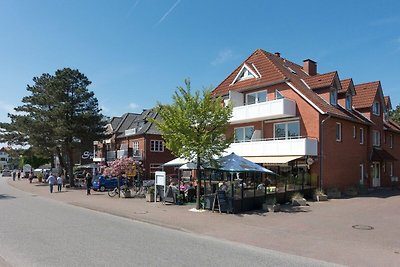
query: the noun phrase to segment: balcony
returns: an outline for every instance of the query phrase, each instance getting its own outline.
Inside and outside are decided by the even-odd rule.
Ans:
[[[243,156],[255,157],[256,156],[286,156],[290,155],[295,156],[317,156],[318,152],[317,147],[318,147],[318,143],[317,139],[313,138],[306,138],[300,137],[295,139],[267,140],[253,141],[236,143],[232,143],[227,150],[228,154],[233,152],[238,155]]]
[[[258,121],[272,119],[281,118],[296,117],[296,102],[288,99],[278,99],[274,100],[250,105],[239,106],[233,107],[232,117],[230,120],[230,124],[246,123],[244,122]]]

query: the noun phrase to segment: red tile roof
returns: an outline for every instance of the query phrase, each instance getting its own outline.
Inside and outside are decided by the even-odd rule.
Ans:
[[[213,90],[213,94],[221,96],[228,94],[230,90],[235,91],[244,91],[259,87],[265,87],[272,84],[287,83],[293,85],[300,95],[306,98],[321,112],[345,119],[366,123],[371,123],[356,111],[349,112],[339,106],[336,107],[329,104],[315,92],[309,88],[310,86],[306,81],[316,88],[321,88],[322,85],[327,86],[333,85],[336,78],[338,79],[338,75],[336,71],[324,74],[319,74],[314,76],[310,76],[305,72],[301,66],[281,57],[263,50],[258,49],[251,55],[239,66],[220,84]],[[233,84],[232,83],[240,70],[244,63],[248,66],[254,69],[254,65],[261,75],[261,77],[257,79],[254,78],[237,82]]]
[[[345,79],[340,81],[342,89],[337,92],[339,93],[346,93],[349,89],[351,84],[353,83],[351,78],[347,79]]]
[[[316,89],[328,87],[333,86],[334,80],[337,73],[336,71],[327,73],[323,74],[319,74],[314,76],[307,77],[307,78],[303,80],[308,84],[310,88],[314,90]]]
[[[372,106],[376,95],[378,90],[380,87],[380,83],[379,81],[376,81],[372,82],[355,85],[356,94],[357,95],[353,97],[353,106],[356,108],[367,108]]]

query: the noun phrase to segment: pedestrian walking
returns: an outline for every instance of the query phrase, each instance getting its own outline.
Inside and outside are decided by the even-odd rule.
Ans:
[[[86,187],[87,191],[87,195],[88,195],[92,194],[90,192],[92,184],[92,177],[88,171],[85,176]]]
[[[61,176],[62,175],[58,175],[57,180],[58,192],[61,192],[62,190],[63,180]]]
[[[56,182],[56,179],[52,174],[51,172],[49,176],[46,180],[46,182],[48,182],[50,189],[50,193],[53,193],[53,187]]]
[[[17,175],[18,180],[20,180],[21,175],[21,171],[19,169]]]
[[[30,184],[31,182],[32,184],[33,176],[33,172],[31,171],[28,176]]]
[[[16,171],[14,170],[12,174],[13,180],[14,182],[16,178]]]

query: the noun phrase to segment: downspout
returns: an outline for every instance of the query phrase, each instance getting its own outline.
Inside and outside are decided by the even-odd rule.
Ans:
[[[328,117],[327,117],[321,121],[320,126],[320,163],[320,188],[322,191],[323,187],[323,171],[324,151],[323,147],[324,147],[323,143],[324,131],[324,124],[330,117],[331,119],[331,114],[328,114]]]

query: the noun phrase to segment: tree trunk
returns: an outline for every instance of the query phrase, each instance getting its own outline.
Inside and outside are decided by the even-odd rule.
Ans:
[[[200,158],[198,155],[197,157],[196,173],[197,179],[197,185],[196,192],[196,209],[200,210],[200,201],[201,183],[200,165]]]

